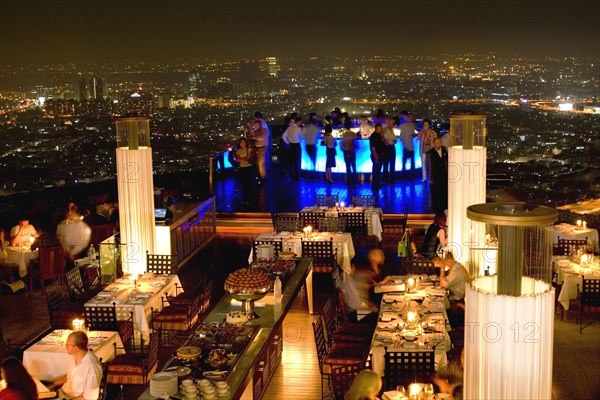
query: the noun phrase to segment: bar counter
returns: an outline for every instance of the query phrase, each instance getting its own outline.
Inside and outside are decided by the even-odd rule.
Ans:
[[[256,302],[255,311],[260,317],[250,321],[246,325],[257,326],[258,331],[233,366],[226,380],[230,387],[233,399],[261,399],[264,392],[273,374],[281,360],[283,348],[283,334],[282,323],[292,305],[302,286],[308,280],[312,280],[312,258],[300,258],[283,287],[283,296],[280,304],[274,304],[273,292],[268,293],[264,298]],[[223,323],[228,312],[241,310],[241,305],[227,293],[206,317],[203,322],[208,323]],[[147,400],[153,399],[148,388],[138,399]],[[163,370],[169,367],[179,360],[172,358],[163,366]],[[194,338],[195,333],[190,336],[186,344]]]

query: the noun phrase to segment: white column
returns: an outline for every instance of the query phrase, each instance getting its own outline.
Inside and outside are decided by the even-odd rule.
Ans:
[[[116,151],[119,211],[121,243],[126,246],[122,258],[123,271],[133,274],[139,274],[146,271],[146,251],[154,254],[155,246],[155,230],[152,162],[152,150],[148,147],[140,147],[136,150],[131,150],[126,147],[118,147]]]
[[[554,324],[554,288],[545,282],[524,276],[521,284],[522,296],[496,295],[496,276],[478,278],[466,287],[464,399],[516,399],[552,399],[553,346]]]
[[[486,147],[476,146],[472,149],[466,150],[459,146],[451,146],[448,150],[449,163],[448,168],[448,232],[449,248],[453,253],[456,260],[464,264],[470,274],[478,273],[483,256],[481,251],[473,252],[469,251],[470,247],[483,247],[485,239],[485,224],[473,221],[469,224],[466,213],[468,206],[486,202]],[[471,254],[478,255],[471,261]],[[485,269],[481,268],[481,275]]]

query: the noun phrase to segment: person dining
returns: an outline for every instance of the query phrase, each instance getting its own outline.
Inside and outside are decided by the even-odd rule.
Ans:
[[[13,246],[21,246],[32,243],[31,238],[37,238],[38,234],[34,226],[30,224],[29,218],[25,217],[21,217],[18,224],[12,228],[10,232],[11,244]]]
[[[419,251],[420,255],[431,260],[443,248],[448,245],[447,232],[447,216],[443,213],[439,213],[435,215],[433,223],[427,229],[423,243]]]
[[[72,355],[76,364],[68,370],[66,375],[47,385],[49,389],[53,390],[59,387],[59,398],[90,400],[94,400],[98,399],[101,380],[102,378],[102,367],[99,361],[92,351],[88,349],[88,338],[85,332],[75,331],[68,336],[65,345],[68,354]]]
[[[454,259],[453,253],[449,251],[442,257],[436,256],[434,259],[434,265],[440,269],[440,286],[446,288],[450,293],[449,300],[464,300],[466,283],[470,281],[470,277],[467,271],[463,265]]]
[[[360,372],[354,379],[353,383],[344,397],[344,400],[375,400],[377,395],[381,391],[382,385],[382,380],[378,373],[367,369]]]
[[[38,398],[37,387],[33,379],[19,360],[14,357],[6,357],[0,365],[1,377],[5,384],[5,388],[0,391],[0,400],[35,400]]]

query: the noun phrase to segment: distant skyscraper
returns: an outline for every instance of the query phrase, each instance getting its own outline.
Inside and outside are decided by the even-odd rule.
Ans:
[[[196,71],[192,71],[188,76],[188,80],[189,92],[192,96],[197,96],[199,88],[199,83],[198,74]]]
[[[89,83],[89,91],[91,99],[95,100],[104,98],[103,97],[103,80],[97,76],[95,77],[90,78]]]
[[[358,79],[366,79],[367,75],[366,74],[366,68],[365,61],[364,57],[359,58],[361,59],[356,60],[355,70],[355,74]]]
[[[277,57],[267,57],[266,60],[268,65],[267,68],[268,75],[272,77],[277,77],[278,73]]]
[[[89,94],[86,80],[80,73],[79,80],[79,100],[81,101],[88,100],[89,96]]]

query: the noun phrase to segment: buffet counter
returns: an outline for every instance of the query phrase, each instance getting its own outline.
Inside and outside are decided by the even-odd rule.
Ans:
[[[300,258],[283,287],[281,304],[274,304],[273,291],[255,303],[255,312],[260,316],[248,322],[244,326],[257,326],[257,331],[229,371],[226,380],[230,388],[233,399],[252,399],[257,400],[261,398],[281,358],[283,347],[282,323],[300,290],[307,280],[312,279],[312,258]],[[221,300],[207,316],[204,320],[203,324],[223,323],[230,312],[241,310],[241,303],[237,302],[231,295],[227,294]],[[172,357],[163,367],[163,371],[180,363],[179,359]],[[138,399],[142,400],[154,399],[148,388]],[[195,341],[197,334],[193,333],[185,345]],[[188,375],[179,379],[190,378]],[[196,376],[191,378],[201,378]]]

